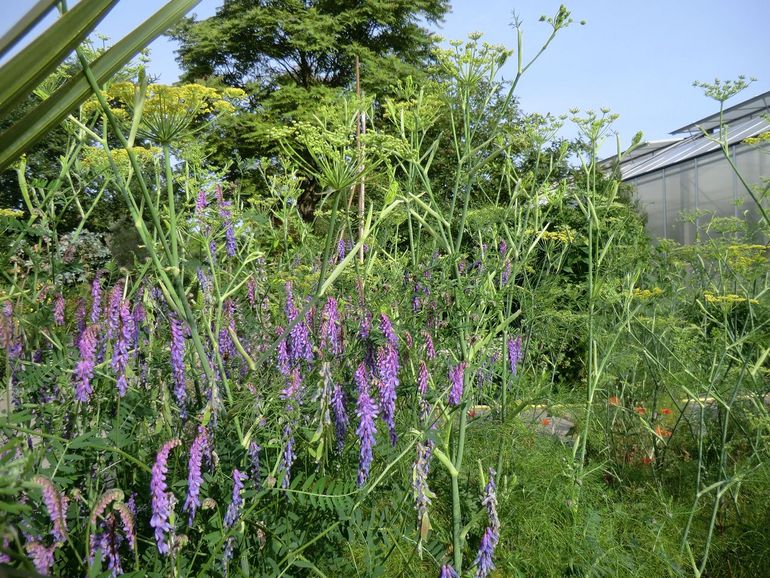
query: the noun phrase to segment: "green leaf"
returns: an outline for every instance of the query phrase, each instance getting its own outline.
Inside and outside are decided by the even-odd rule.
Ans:
[[[25,34],[44,18],[47,13],[54,7],[58,0],[39,0],[32,8],[25,13],[23,17],[0,38],[0,59],[22,39]]]
[[[90,85],[84,75],[77,75],[71,79],[41,104],[30,112],[17,123],[0,135],[0,171],[4,170],[24,152],[64,120],[71,111],[87,99],[91,93]],[[187,12],[200,2],[200,0],[171,0],[161,9],[93,62],[90,67],[95,77],[100,84],[105,82],[157,37],[161,35]]]
[[[110,10],[114,7],[118,0],[82,0],[73,9],[67,12],[47,30],[8,62],[0,70],[0,78],[12,80],[0,86],[0,117],[5,115],[30,95],[35,88],[60,65],[63,60],[80,44]]]

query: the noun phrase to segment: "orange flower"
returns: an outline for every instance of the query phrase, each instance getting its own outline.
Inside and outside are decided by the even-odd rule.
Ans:
[[[648,456],[644,456],[641,461],[644,465],[648,465],[652,463],[654,459],[654,458]]]
[[[668,437],[672,435],[672,432],[660,426],[657,426],[654,431],[659,437]]]
[[[634,408],[634,410],[635,412],[640,415],[645,415],[646,413],[646,408],[645,408],[642,406],[638,406]]]
[[[668,408],[663,408],[659,411],[664,415],[670,415],[672,412],[672,410]]]
[[[616,406],[616,407],[621,405],[620,397],[613,395],[608,400],[609,405]]]
[[[547,418],[545,418],[541,420],[541,422],[543,426],[547,426],[551,424],[551,420]]]

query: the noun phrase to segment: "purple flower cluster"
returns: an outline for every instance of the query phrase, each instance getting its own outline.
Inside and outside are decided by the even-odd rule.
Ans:
[[[463,394],[464,380],[464,373],[467,366],[467,362],[462,362],[450,368],[448,374],[451,387],[448,400],[449,404],[455,406],[459,405]]]
[[[256,308],[256,303],[257,299],[256,294],[256,282],[253,276],[250,276],[247,282],[247,297],[251,308],[254,309]]]
[[[231,528],[236,522],[240,516],[243,503],[243,498],[241,494],[244,488],[244,481],[249,478],[247,475],[234,468],[232,475],[233,482],[232,498],[224,517],[223,523],[225,528]]]
[[[113,340],[118,330],[118,326],[120,319],[120,309],[123,296],[123,289],[120,284],[116,284],[111,290],[109,295],[106,315],[107,319],[106,339],[109,341]]]
[[[169,520],[173,507],[173,494],[167,491],[166,476],[168,470],[167,465],[170,451],[181,444],[180,439],[176,438],[165,443],[158,452],[152,471],[150,484],[152,499],[151,505],[152,513],[150,524],[154,529],[158,550],[161,555],[168,555],[170,547],[166,540],[168,532],[174,533]]]
[[[442,566],[440,572],[439,578],[459,578],[458,574],[452,566],[447,564]]]
[[[419,366],[417,383],[418,387],[418,391],[421,397],[424,397],[427,393],[428,386],[429,382],[429,374],[428,370],[427,365],[424,360],[421,360]]]
[[[337,447],[338,454],[343,449],[349,421],[345,406],[345,396],[341,384],[336,384],[334,387],[331,400],[332,411],[334,418]]]
[[[516,374],[518,365],[523,358],[522,339],[520,335],[515,338],[510,338],[507,345],[510,370],[512,374]]]
[[[90,316],[89,320],[92,325],[98,323],[101,317],[101,304],[102,292],[100,279],[97,273],[92,283],[91,292],[92,302]]]
[[[300,400],[303,389],[302,378],[299,368],[295,367],[291,371],[287,379],[286,385],[280,395],[281,399],[288,400]]]
[[[476,567],[475,578],[486,578],[495,567],[493,560],[494,551],[496,547],[498,539],[491,527],[488,527],[483,534],[475,562]]]
[[[417,512],[417,525],[422,539],[427,538],[427,531],[429,526],[426,517],[429,505],[433,496],[428,486],[428,476],[430,468],[430,460],[432,456],[432,450],[426,442],[420,441],[416,446],[417,456],[413,468],[412,485],[414,492],[415,504],[415,508]]]
[[[485,578],[495,567],[493,561],[493,557],[495,549],[499,541],[500,522],[497,512],[497,504],[496,487],[494,479],[495,473],[494,468],[489,468],[489,480],[485,488],[484,496],[482,500],[482,505],[486,507],[488,515],[489,525],[483,534],[478,553],[475,563],[477,567],[475,576],[478,578]]]
[[[505,257],[508,249],[507,244],[505,240],[501,240],[499,244],[499,252],[502,257]]]
[[[400,365],[398,347],[398,339],[393,329],[391,321],[385,314],[381,314],[379,328],[386,340],[386,344],[378,350],[377,361],[377,371],[379,379],[380,407],[384,423],[388,426],[391,445],[396,446],[397,438],[395,428],[395,415],[397,392],[399,383],[398,374]]]
[[[33,482],[41,486],[43,499],[51,521],[53,525],[52,534],[57,544],[61,544],[67,540],[67,523],[66,516],[68,505],[68,498],[57,490],[52,481],[42,476],[38,475],[33,478]]]
[[[75,346],[78,346],[86,327],[86,300],[82,297],[78,300],[75,315],[75,319],[76,331],[74,341]]]
[[[358,486],[363,486],[368,478],[373,456],[373,446],[375,442],[376,426],[375,422],[378,412],[377,406],[369,393],[369,382],[365,365],[361,363],[357,368],[354,377],[358,392],[358,397],[356,413],[359,418],[359,425],[356,431],[360,441],[360,448],[359,469],[357,481]]]
[[[55,544],[49,547],[44,546],[43,544],[37,541],[30,541],[25,544],[25,549],[31,558],[37,572],[42,575],[50,575],[50,572],[54,564],[54,554],[57,547]]]
[[[218,345],[220,353],[226,359],[233,359],[236,355],[236,350],[235,345],[229,330],[236,331],[235,310],[235,304],[233,300],[228,298],[223,302],[223,311],[225,324],[220,330],[218,337]]]
[[[93,390],[91,382],[93,378],[96,360],[97,338],[98,326],[93,324],[86,328],[81,337],[78,344],[79,352],[79,360],[76,365],[74,372],[75,390],[75,396],[76,400],[84,403],[88,402]]]
[[[303,359],[309,363],[313,361],[313,355],[312,346],[310,342],[310,332],[307,324],[305,320],[295,323],[289,334],[289,343],[288,352],[291,362],[295,363]],[[291,281],[285,283],[286,298],[285,313],[290,326],[295,321],[299,313],[294,303],[292,287]]]
[[[501,274],[501,286],[507,285],[510,279],[511,271],[511,263],[507,258],[504,264],[504,268]]]
[[[256,490],[259,491],[261,488],[260,456],[261,448],[253,439],[250,443],[248,452],[251,464],[251,476]]]
[[[54,302],[53,315],[54,321],[57,326],[63,326],[65,322],[65,301],[63,295],[59,292],[55,297]]]
[[[112,367],[117,378],[117,387],[120,398],[126,394],[128,387],[128,383],[126,375],[126,370],[129,360],[129,351],[134,346],[136,339],[136,331],[135,320],[130,308],[128,299],[123,299],[120,304],[119,309],[120,330],[113,350]]]
[[[282,339],[278,344],[276,352],[276,361],[278,369],[283,375],[288,376],[290,369],[290,360],[289,358],[286,339]],[[277,331],[279,335],[283,335],[284,329],[278,326]]]
[[[282,489],[288,489],[291,482],[291,469],[296,458],[296,455],[294,451],[294,439],[292,430],[290,425],[288,423],[284,429],[284,438],[287,440],[282,459],[281,468],[283,474],[282,481]]]
[[[389,343],[378,350],[377,361],[377,370],[379,381],[379,391],[380,407],[383,420],[388,427],[391,444],[395,446],[397,441],[397,437],[395,429],[395,413],[397,393],[397,388],[399,384],[398,374],[399,366],[398,350]]]
[[[432,337],[427,331],[423,331],[422,333],[425,340],[426,352],[426,357],[430,360],[435,359],[436,355],[436,351],[434,345]]]
[[[320,348],[323,349],[329,348],[329,352],[334,356],[340,356],[343,350],[342,345],[341,326],[337,302],[335,298],[329,296],[322,310],[322,318],[320,328],[321,337],[320,338]]]
[[[179,409],[184,417],[186,414],[186,380],[184,359],[186,327],[180,319],[173,312],[169,316],[169,324],[171,337],[170,350],[170,358],[174,383],[174,393]]]
[[[198,426],[198,433],[190,447],[188,467],[188,489],[186,498],[183,507],[183,511],[189,512],[189,518],[188,525],[192,526],[197,508],[201,506],[200,497],[200,489],[203,482],[201,470],[204,455],[210,456],[209,441],[207,431],[203,426]]]

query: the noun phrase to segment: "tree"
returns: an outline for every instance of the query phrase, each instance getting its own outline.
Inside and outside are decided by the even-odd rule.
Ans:
[[[249,93],[249,111],[233,120],[223,133],[209,143],[214,150],[213,160],[232,159],[235,153],[243,158],[256,158],[275,153],[275,141],[271,138],[270,129],[295,120],[309,119],[318,106],[335,98],[343,88],[353,88],[355,80],[355,56],[360,58],[362,89],[367,93],[385,97],[397,80],[409,76],[424,78],[423,70],[432,57],[435,39],[421,23],[440,23],[449,8],[448,0],[226,0],[213,17],[200,21],[189,18],[180,23],[170,34],[181,43],[177,59],[183,70],[182,80],[242,88]]]

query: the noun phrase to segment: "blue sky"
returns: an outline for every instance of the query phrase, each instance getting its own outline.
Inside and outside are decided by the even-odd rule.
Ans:
[[[766,62],[770,49],[770,37],[766,28],[770,15],[770,4],[765,0],[740,0],[730,3],[713,0],[574,0],[566,3],[576,22],[560,35],[521,81],[518,93],[523,111],[563,114],[573,107],[596,110],[605,106],[621,116],[614,126],[625,145],[639,129],[650,140],[666,138],[669,132],[719,110],[716,103],[704,97],[700,90],[691,86],[693,80],[733,79],[741,74],[758,78],[735,102],[770,90],[770,65]],[[436,32],[446,39],[464,39],[469,32],[480,31],[489,42],[515,46],[515,35],[509,24],[514,9],[524,23],[524,56],[534,54],[549,32],[547,25],[537,21],[541,15],[555,13],[560,3],[547,0],[510,1],[496,0],[455,0],[444,24]],[[98,28],[99,32],[117,38],[148,17],[163,4],[162,0],[121,0]],[[160,76],[160,82],[173,83],[178,75],[171,41],[162,37],[152,45],[151,72]],[[0,34],[35,0],[0,0]],[[223,0],[202,0],[194,12],[201,18],[211,15]],[[614,139],[602,148],[603,155],[614,152]],[[574,129],[565,126],[564,136],[574,136]],[[505,71],[507,78],[514,74],[512,62]]]

